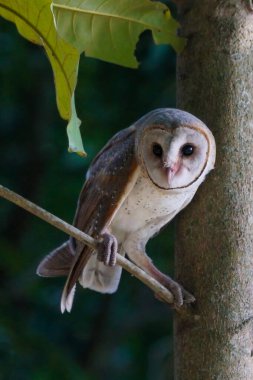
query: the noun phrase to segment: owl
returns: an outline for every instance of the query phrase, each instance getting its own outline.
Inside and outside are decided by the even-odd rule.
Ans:
[[[93,249],[71,237],[42,260],[37,269],[37,274],[44,277],[67,276],[61,300],[61,310],[71,311],[77,280],[85,288],[89,288],[102,293],[113,293],[118,289],[122,268],[116,264],[116,252],[128,258],[171,291],[174,297],[174,304],[178,307],[193,300],[189,293],[179,284],[156,268],[146,253],[145,247],[149,239],[154,236],[184,208],[188,205],[208,173],[214,168],[215,158],[215,141],[211,132],[204,123],[189,113],[176,109],[163,108],[151,111],[129,127],[122,130],[112,137],[91,163],[80,195],[74,220],[74,226],[101,241],[96,255]]]

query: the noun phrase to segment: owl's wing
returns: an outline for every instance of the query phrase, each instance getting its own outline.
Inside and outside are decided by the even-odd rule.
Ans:
[[[97,239],[109,225],[117,211],[133,187],[138,176],[138,166],[135,155],[135,127],[130,127],[122,131],[112,138],[95,158],[92,163],[85,183],[80,195],[76,215],[74,221],[74,225],[79,229],[92,236]],[[75,240],[72,242],[75,248],[76,253],[62,294],[61,307],[62,312],[66,309],[70,311],[72,305],[73,297],[71,297],[73,288],[93,252],[91,248]]]

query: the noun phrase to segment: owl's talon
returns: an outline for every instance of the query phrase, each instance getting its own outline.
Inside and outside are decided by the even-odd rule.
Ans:
[[[171,277],[166,277],[166,281],[164,282],[163,280],[163,285],[171,292],[174,298],[174,300],[173,304],[176,308],[180,307],[184,304],[188,304],[194,302],[196,298],[187,291],[179,284],[170,278]]]
[[[100,244],[98,251],[97,257],[99,261],[102,261],[105,265],[110,266],[115,266],[116,262],[116,255],[118,248],[118,243],[116,238],[112,235],[108,233],[103,233],[102,236],[103,240]]]
[[[182,286],[181,288],[182,290],[184,303],[189,304],[195,302],[196,300],[194,296],[183,288]]]

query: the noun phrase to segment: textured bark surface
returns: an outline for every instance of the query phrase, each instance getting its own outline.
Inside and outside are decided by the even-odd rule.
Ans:
[[[190,206],[180,215],[177,226],[176,265],[177,279],[198,299],[193,312],[201,317],[198,321],[193,318],[180,316],[175,316],[175,349],[176,353],[175,380],[253,380],[253,374],[253,15],[249,7],[250,1],[228,0],[204,0],[192,1],[181,16],[182,32],[189,38],[187,47],[178,59],[178,107],[194,114],[205,122],[214,133],[217,144],[217,156],[216,167],[199,190]]]

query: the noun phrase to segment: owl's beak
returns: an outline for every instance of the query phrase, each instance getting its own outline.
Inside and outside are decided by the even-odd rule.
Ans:
[[[164,162],[164,166],[166,171],[168,183],[170,185],[171,182],[175,175],[178,171],[180,167],[180,160],[179,160],[175,162]]]
[[[170,168],[167,168],[167,174],[168,184],[170,185],[171,182],[175,174],[175,172],[172,168],[168,167]]]

